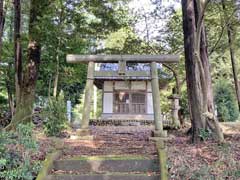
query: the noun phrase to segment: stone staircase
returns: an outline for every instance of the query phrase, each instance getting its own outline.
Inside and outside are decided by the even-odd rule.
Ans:
[[[159,165],[159,159],[153,159],[147,158],[140,156],[83,156],[81,157],[74,157],[69,159],[65,159],[55,160],[53,163],[52,169],[47,176],[47,180],[160,180]]]

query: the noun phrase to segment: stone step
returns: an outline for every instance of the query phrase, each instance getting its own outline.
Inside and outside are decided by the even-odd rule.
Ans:
[[[150,175],[152,176],[145,174],[133,174],[135,175],[129,174],[99,174],[81,175],[67,175],[63,174],[65,175],[49,175],[47,179],[48,180],[158,180],[160,179],[160,175]]]
[[[124,159],[116,158],[117,157],[105,158],[83,158],[81,157],[77,158],[75,157],[74,159],[60,160],[54,161],[53,165],[53,169],[56,171],[62,170],[63,171],[76,171],[80,173],[98,172],[102,173],[103,172],[159,172],[159,164],[158,160],[152,159],[147,159],[131,157],[124,157]]]

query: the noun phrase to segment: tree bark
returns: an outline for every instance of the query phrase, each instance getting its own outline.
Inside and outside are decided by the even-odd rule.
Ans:
[[[240,110],[240,87],[238,77],[237,70],[237,66],[235,56],[235,51],[233,45],[233,28],[230,22],[226,22],[227,26],[227,30],[228,40],[230,55],[232,67],[233,74],[235,87],[236,95],[238,104],[239,112]],[[226,1],[222,0],[222,6],[225,16],[226,14],[226,9],[225,2]]]
[[[239,80],[238,81],[237,66],[235,56],[234,48],[233,47],[232,32],[231,28],[229,26],[228,29],[228,33],[229,45],[231,60],[233,74],[235,87],[236,95],[237,98],[239,111],[240,111],[240,86],[238,82]]]
[[[0,0],[0,63],[2,60],[1,61],[2,50],[2,46],[3,34],[4,30],[5,18],[5,14],[3,6],[4,6],[4,0]]]
[[[204,2],[200,2],[195,0],[182,0],[183,22],[184,39],[185,57],[185,61],[186,75],[188,94],[190,113],[191,120],[192,126],[192,141],[195,143],[200,142],[201,138],[201,132],[206,130],[210,128],[215,136],[214,136],[218,141],[223,141],[223,136],[218,124],[218,122],[214,116],[214,111],[211,80],[209,67],[209,63],[207,53],[207,46],[203,20],[204,14]]]
[[[59,75],[60,73],[59,74],[60,66],[60,53],[61,41],[61,37],[59,37],[58,44],[57,43],[56,58],[56,71],[54,79],[53,95],[53,97],[55,97],[56,99],[58,91]],[[62,12],[61,14],[59,28],[59,29],[61,28],[62,20],[61,21],[62,17]]]
[[[207,111],[205,112],[209,112],[208,115],[206,113],[205,116],[207,119],[207,125],[211,130],[211,131],[215,132],[215,138],[221,140],[222,142],[223,138],[223,134],[220,127],[216,116],[215,115],[215,108],[214,104],[213,91],[211,75],[211,69],[210,65],[209,60],[207,45],[207,39],[206,32],[204,24],[203,24],[202,28],[201,37],[200,48],[201,60],[204,71],[206,86],[206,97],[204,98],[207,98]],[[211,117],[207,116],[211,113]]]
[[[20,101],[20,90],[22,78],[22,55],[21,36],[21,1],[19,0],[14,0],[14,13],[15,11],[14,20],[14,44],[15,48],[14,52],[15,60],[15,87],[16,105],[18,105]]]
[[[208,111],[214,114],[214,104],[212,86],[212,82],[210,70],[210,66],[208,54],[207,43],[207,39],[206,35],[205,26],[203,25],[202,27],[200,45],[200,51],[201,61],[203,66],[204,72],[207,91],[205,92],[207,92],[206,97],[207,95],[207,101]]]
[[[62,40],[62,33],[59,33],[58,41],[56,51],[56,71],[54,80],[53,97],[57,97],[58,89],[59,77],[60,61],[60,51]],[[59,32],[62,32],[62,27],[64,11],[64,6],[62,0],[60,0],[61,11],[60,12],[59,17],[59,21],[58,28]]]
[[[13,117],[14,113],[14,107],[13,92],[11,87],[11,83],[12,77],[10,76],[12,76],[10,72],[11,72],[12,66],[12,64],[8,64],[8,68],[7,72],[6,76],[7,74],[6,81],[6,86],[8,97],[8,101],[9,109],[11,114],[11,118]]]
[[[60,64],[59,60],[59,56],[58,52],[57,53],[56,58],[57,62],[56,67],[56,71],[54,81],[53,96],[54,97],[56,98],[57,96],[58,87],[59,75],[59,66],[60,66],[59,62]],[[57,51],[60,51],[59,50],[59,48],[57,48]]]
[[[16,112],[12,120],[10,125],[6,128],[7,130],[15,128],[18,123],[27,123],[32,121],[33,108],[35,97],[35,92],[36,84],[40,62],[41,53],[40,38],[41,38],[40,33],[39,24],[39,19],[43,12],[43,8],[47,7],[47,1],[31,0],[30,5],[30,9],[29,32],[28,56],[26,64],[25,71],[23,72],[18,69],[19,71],[17,79],[20,83],[19,82],[20,87],[18,101],[16,105]],[[17,14],[19,14],[20,8],[20,0],[14,0],[18,3],[15,3],[16,9]],[[14,27],[16,28],[21,24],[17,20]],[[19,50],[19,46],[16,46],[15,47],[17,53]],[[16,15],[15,17],[19,19],[20,17]],[[20,33],[16,36],[16,37],[20,37]],[[16,54],[16,58],[18,58],[18,54]],[[23,74],[19,77],[19,73]],[[18,40],[20,38],[15,38]],[[18,42],[17,40],[16,42],[17,45]],[[18,66],[15,67],[18,68]]]

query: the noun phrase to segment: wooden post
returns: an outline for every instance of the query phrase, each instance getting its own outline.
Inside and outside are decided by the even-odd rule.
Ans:
[[[88,65],[87,82],[86,81],[85,94],[84,105],[83,109],[81,125],[81,129],[88,129],[89,127],[89,123],[91,108],[91,103],[93,91],[94,72],[94,62],[89,62]]]
[[[163,127],[162,117],[161,113],[160,102],[160,95],[158,78],[157,63],[155,62],[151,62],[151,80],[153,101],[154,115],[155,129],[154,136],[155,136],[159,137],[164,136]]]

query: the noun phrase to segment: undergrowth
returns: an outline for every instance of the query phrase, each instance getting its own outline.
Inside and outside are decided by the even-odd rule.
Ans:
[[[20,124],[14,132],[12,131],[8,132],[2,131],[0,133],[0,180],[33,180],[37,174],[41,167],[40,161],[33,160],[33,156],[38,150],[38,145],[36,141],[32,135],[33,125],[29,124],[26,125]]]

